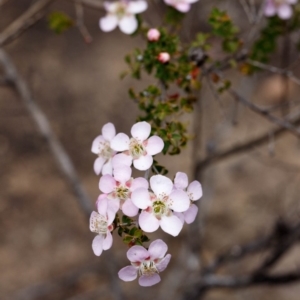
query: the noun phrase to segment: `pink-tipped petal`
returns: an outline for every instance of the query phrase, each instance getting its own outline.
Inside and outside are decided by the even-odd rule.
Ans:
[[[185,222],[188,224],[189,224],[193,223],[196,218],[198,211],[198,207],[194,204],[192,204],[189,209],[185,212],[183,213]]]
[[[101,135],[100,135],[96,137],[93,141],[91,149],[91,152],[95,154],[99,154],[102,148],[102,145],[106,142],[103,136]]]
[[[103,165],[102,171],[102,175],[112,175],[112,159],[109,159],[108,162]]]
[[[118,19],[116,15],[110,14],[107,15],[99,20],[99,26],[101,30],[105,32],[109,32],[113,30],[117,27],[118,23]]]
[[[149,185],[148,181],[144,178],[142,177],[138,177],[133,180],[131,185],[130,190],[133,191],[139,188],[143,188],[147,190],[148,190],[149,186]]]
[[[99,188],[103,193],[107,193],[107,194],[112,192],[116,186],[116,182],[114,178],[110,175],[106,174],[101,177],[99,183]]]
[[[131,167],[124,165],[118,165],[118,166],[114,168],[114,172],[113,172],[115,180],[119,182],[124,183],[128,181],[131,177],[132,170]]]
[[[106,160],[102,157],[98,157],[95,161],[93,166],[94,170],[94,171],[98,176],[101,172],[102,168],[105,161]]]
[[[135,32],[138,27],[138,23],[136,17],[133,15],[129,15],[124,17],[119,21],[119,27],[122,32],[126,34],[131,34]]]
[[[133,203],[131,199],[127,199],[123,205],[122,206],[122,210],[124,214],[130,217],[133,217],[137,215],[139,210],[138,207],[136,207]]]
[[[140,286],[147,287],[152,286],[156,284],[161,281],[161,280],[160,276],[156,273],[154,273],[150,275],[143,275],[139,278],[139,282]]]
[[[292,15],[293,11],[291,6],[287,4],[283,4],[279,6],[277,10],[277,13],[279,17],[280,18],[284,20],[285,20],[289,19]]]
[[[100,256],[102,254],[103,248],[102,246],[104,238],[103,235],[98,235],[93,239],[92,246],[93,251],[96,256]]]
[[[119,201],[114,199],[108,202],[107,217],[107,224],[110,225],[112,224],[115,218],[117,212],[119,208]]]
[[[151,188],[156,196],[159,197],[159,195],[170,195],[171,191],[172,191],[173,185],[172,181],[168,178],[162,175],[155,175],[150,178],[150,184]]]
[[[116,151],[124,151],[129,149],[129,141],[130,141],[128,136],[127,135],[123,133],[118,133],[111,141],[111,148]]]
[[[132,162],[132,157],[129,155],[122,153],[115,155],[112,160],[113,169],[114,168],[116,168],[121,165],[131,166]]]
[[[133,160],[133,164],[136,169],[142,171],[144,171],[150,168],[153,162],[153,160],[152,156],[148,155],[144,156],[141,156],[140,158]]]
[[[152,260],[159,259],[164,257],[168,249],[168,247],[166,243],[163,240],[159,239],[154,241],[150,244],[148,251],[150,254],[151,261]]]
[[[111,248],[113,241],[112,234],[108,231],[107,230],[106,238],[104,239],[102,244],[103,250],[107,250]]]
[[[176,236],[179,234],[183,226],[183,224],[179,218],[177,216],[173,215],[171,216],[164,216],[161,218],[160,225],[162,230],[171,235],[175,237]]]
[[[138,14],[144,12],[147,8],[148,7],[147,2],[142,0],[137,0],[139,1],[130,1],[128,4],[127,8],[127,12],[131,13],[132,14]]]
[[[103,197],[100,201],[99,197],[97,203],[97,208],[100,215],[105,216],[108,208],[108,199]]]
[[[105,124],[102,128],[102,134],[104,138],[108,141],[111,141],[116,134],[115,126],[111,123],[109,123]]]
[[[118,274],[119,278],[124,281],[127,282],[135,280],[137,277],[137,275],[138,269],[132,266],[127,266],[123,268],[118,272]]]
[[[160,262],[156,264],[156,266],[159,272],[161,272],[165,270],[169,263],[171,258],[171,255],[169,254],[167,254]]]
[[[161,152],[164,146],[164,142],[163,141],[160,137],[156,136],[151,136],[147,141],[146,150],[148,155],[155,155]]]
[[[175,190],[170,194],[168,204],[171,209],[177,212],[183,212],[187,210],[189,208],[190,204],[190,200],[186,192],[182,190]]]
[[[202,197],[203,193],[201,183],[200,185],[199,181],[192,181],[188,187],[187,191],[190,198],[193,201],[199,200]]]
[[[139,224],[142,230],[146,232],[152,232],[156,231],[159,227],[159,222],[155,216],[152,214],[144,211],[140,214],[139,219]]]
[[[133,137],[141,142],[145,140],[149,137],[151,130],[151,125],[148,123],[144,121],[143,122],[139,122],[133,125],[131,129],[131,133],[132,137]]]
[[[145,209],[151,205],[151,202],[149,192],[147,189],[143,188],[138,188],[132,192],[131,199],[135,206],[136,206],[141,209]]]
[[[150,256],[148,251],[143,247],[142,246],[134,245],[136,246],[132,246],[127,252],[127,258],[132,262],[141,262],[145,260]]]
[[[174,180],[174,185],[176,189],[183,189],[187,188],[188,184],[188,177],[186,173],[181,172],[177,172],[175,177]]]

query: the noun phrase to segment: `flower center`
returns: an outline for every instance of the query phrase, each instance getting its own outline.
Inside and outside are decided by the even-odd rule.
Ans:
[[[126,15],[127,11],[126,13],[127,7],[127,3],[125,2],[119,2],[115,9],[114,14],[118,17],[116,18],[121,19]]]
[[[146,154],[146,152],[142,144],[137,140],[133,138],[130,140],[129,147],[129,151],[131,156],[135,159],[139,158],[141,156]]]
[[[139,269],[139,276],[144,275],[148,276],[153,274],[155,273],[159,273],[154,262],[152,261],[143,261],[140,266]]]
[[[123,186],[120,186],[116,188],[116,194],[119,199],[124,200],[128,199],[129,195],[130,192],[128,188]]]
[[[107,221],[105,217],[99,214],[98,213],[96,217],[92,219],[91,224],[92,222],[92,231],[99,234],[106,234],[107,232]]]
[[[99,143],[99,149],[98,156],[101,157],[102,157],[108,160],[109,159],[112,157],[114,151],[113,150],[112,148],[111,150],[110,143],[108,141],[104,141]]]
[[[154,213],[156,217],[160,217],[164,215],[167,215],[169,211],[169,209],[164,202],[163,202],[159,200],[158,200],[154,202],[152,206],[153,208],[153,213]]]

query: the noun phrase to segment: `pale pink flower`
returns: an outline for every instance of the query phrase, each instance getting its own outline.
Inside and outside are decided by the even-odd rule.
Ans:
[[[161,281],[159,273],[165,270],[168,265],[172,255],[166,253],[168,249],[166,243],[159,239],[152,242],[150,245],[148,250],[141,246],[134,246],[130,248],[127,252],[127,257],[131,263],[131,266],[124,267],[117,273],[120,279],[127,282],[135,280],[139,273],[139,284],[145,287],[152,286],[156,284]]]
[[[188,185],[188,177],[185,173],[181,172],[177,172],[175,177],[174,180],[174,188],[180,190],[186,191],[187,194],[190,200],[190,205],[188,209],[182,213],[184,220],[187,224],[193,223],[195,219],[198,212],[198,208],[193,202],[198,200],[202,197],[203,193],[202,188],[200,182],[195,180]]]
[[[95,161],[94,164],[94,170],[97,175],[99,175],[102,170],[102,174],[112,174],[112,158],[116,152],[112,149],[111,148],[110,144],[111,140],[115,137],[116,133],[115,126],[111,123],[106,123],[102,128],[102,134],[95,138],[92,144],[91,151],[99,156]]]
[[[173,189],[173,182],[168,178],[161,175],[155,175],[150,178],[150,185],[153,192],[149,192],[146,188],[139,188],[133,191],[131,199],[137,207],[143,210],[139,217],[139,224],[142,230],[146,232],[154,232],[160,227],[167,233],[174,236],[177,236],[183,227],[183,221],[176,215],[172,212],[184,212],[189,208],[190,202],[186,192],[179,190]]]
[[[192,3],[194,3],[198,1],[199,0],[164,0],[164,2],[168,5],[173,7],[177,10],[183,13],[185,13],[189,11]]]
[[[113,170],[113,176],[108,174],[101,177],[99,182],[99,186],[100,190],[106,194],[107,199],[115,203],[116,206],[122,210],[124,214],[130,217],[136,216],[138,213],[138,208],[133,203],[131,199],[131,195],[134,190],[138,188],[143,188],[148,189],[149,184],[146,179],[141,177],[133,179],[131,176],[132,170],[129,166],[124,165],[120,165]]]
[[[101,201],[97,201],[98,213],[93,211],[90,218],[90,230],[98,234],[94,239],[92,243],[92,248],[95,255],[100,256],[103,250],[107,250],[111,248],[113,240],[111,232],[113,229],[113,223],[116,213],[116,208],[113,204],[109,204],[108,199],[102,197]]]
[[[157,28],[151,28],[153,29],[149,29],[147,33],[147,37],[148,41],[154,42],[159,40],[160,36],[160,34],[159,30],[155,29]]]
[[[162,62],[160,63],[165,63],[169,62],[170,58],[170,54],[166,52],[161,52],[157,57],[158,61]]]
[[[143,12],[148,8],[147,2],[143,0],[132,1],[120,0],[122,1],[110,2],[104,2],[104,7],[107,12],[106,16],[100,19],[99,24],[100,27],[103,31],[108,32],[114,30],[118,26],[123,33],[127,34],[131,34],[137,30],[138,24],[137,20],[135,15]]]
[[[289,19],[292,15],[293,11],[291,5],[295,4],[299,1],[297,0],[266,0],[266,2],[264,12],[265,16],[269,17],[273,16],[278,15],[279,18],[284,19]]]
[[[145,121],[136,123],[132,126],[131,131],[132,138],[129,138],[126,134],[122,133],[117,134],[111,141],[111,146],[115,151],[122,152],[124,151],[124,153],[118,154],[114,157],[114,166],[121,164],[131,165],[132,161],[135,168],[139,170],[146,170],[150,168],[153,162],[152,156],[157,154],[161,152],[164,146],[163,140],[157,136],[152,136],[148,138],[150,134],[151,130],[151,125]]]

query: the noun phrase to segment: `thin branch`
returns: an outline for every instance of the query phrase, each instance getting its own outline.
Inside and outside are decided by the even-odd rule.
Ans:
[[[3,49],[0,49],[0,62],[4,69],[5,75],[14,87],[19,95],[23,103],[36,124],[38,129],[47,142],[54,157],[58,165],[70,184],[76,196],[77,202],[88,218],[93,208],[93,207],[89,198],[79,179],[73,164],[67,153],[55,134],[50,125],[50,123],[44,113],[35,102],[28,87],[23,79],[19,74],[9,57]]]
[[[36,2],[31,6],[18,18],[14,21],[5,29],[0,34],[0,47],[10,42],[16,38],[20,35],[27,29],[33,25],[44,16],[45,12],[45,9],[56,0],[40,0]]]
[[[254,23],[253,22],[253,16],[249,6],[246,0],[239,0],[240,3],[243,8],[244,11],[247,17],[250,24]]]
[[[93,39],[84,23],[84,12],[82,4],[79,0],[76,0],[75,3],[76,19],[76,23],[78,28],[86,43],[91,43]]]

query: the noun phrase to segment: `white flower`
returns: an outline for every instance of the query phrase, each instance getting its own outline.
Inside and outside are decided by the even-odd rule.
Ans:
[[[130,139],[126,134],[122,133],[117,134],[112,140],[111,145],[112,149],[119,152],[124,151],[124,153],[118,154],[114,157],[113,162],[114,168],[119,164],[124,164],[130,166],[133,160],[134,167],[139,170],[146,170],[150,168],[153,162],[152,156],[157,154],[161,152],[164,146],[163,140],[157,136],[152,136],[148,138],[150,134],[151,130],[151,125],[146,122],[138,122],[132,126],[131,131],[132,138]]]
[[[199,0],[164,0],[164,2],[168,5],[173,7],[177,10],[183,13],[185,13],[189,11],[190,9],[191,3],[194,3],[198,1]]]
[[[277,14],[279,18],[284,19],[289,19],[292,15],[293,11],[291,7],[291,5],[296,4],[298,0],[267,0],[265,6],[264,14],[268,17],[269,17],[273,16]]]
[[[95,138],[92,144],[92,146],[91,151],[99,156],[95,161],[94,164],[94,170],[97,175],[99,175],[102,169],[102,174],[112,174],[112,162],[111,158],[113,157],[116,152],[110,147],[110,141],[115,137],[116,133],[115,126],[111,123],[106,123],[102,128],[102,134]]]
[[[108,32],[114,30],[118,26],[123,33],[127,34],[131,34],[137,30],[138,24],[135,14],[143,13],[148,7],[147,2],[143,0],[132,1],[128,1],[122,0],[124,1],[110,2],[104,2],[104,7],[107,11],[107,15],[99,20],[99,26],[103,31]]]

